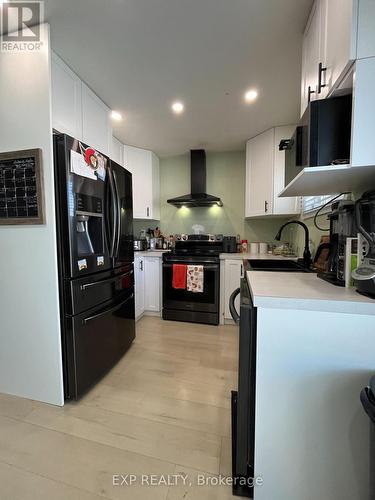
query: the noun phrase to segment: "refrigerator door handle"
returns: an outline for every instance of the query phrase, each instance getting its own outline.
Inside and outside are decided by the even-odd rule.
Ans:
[[[118,253],[120,240],[121,218],[121,207],[119,194],[118,187],[116,172],[112,172],[114,183],[115,194],[116,200],[117,222],[117,231],[115,241],[114,257],[118,257]]]
[[[85,290],[92,287],[97,286],[108,283],[118,281],[124,278],[133,274],[133,270],[131,270],[127,272],[114,277],[113,277],[99,281],[89,283],[81,285],[81,290]]]
[[[126,300],[115,306],[111,308],[105,310],[99,313],[89,317],[82,320],[82,324],[86,324],[103,316],[109,313],[111,313],[119,309],[130,300],[134,298],[134,294],[132,293]]]
[[[117,211],[116,204],[116,197],[113,177],[112,174],[111,169],[108,169],[109,184],[111,193],[111,198],[112,220],[112,230],[110,248],[110,257],[114,257],[115,242],[116,232],[117,221],[116,220]]]

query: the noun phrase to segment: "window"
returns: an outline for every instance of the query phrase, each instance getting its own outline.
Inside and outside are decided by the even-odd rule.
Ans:
[[[303,197],[303,213],[306,214],[310,213],[318,209],[326,203],[333,199],[333,198],[338,195],[334,194],[333,195],[329,195],[311,196]]]

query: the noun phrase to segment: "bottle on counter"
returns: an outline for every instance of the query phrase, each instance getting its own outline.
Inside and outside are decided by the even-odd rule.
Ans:
[[[248,251],[248,241],[247,239],[243,239],[241,242],[241,252],[243,253],[247,253]]]

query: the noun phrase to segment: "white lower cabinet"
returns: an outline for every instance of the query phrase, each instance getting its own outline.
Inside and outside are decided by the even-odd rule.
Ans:
[[[160,314],[161,308],[161,286],[162,280],[161,276],[162,264],[162,259],[159,257],[150,257],[142,255],[136,255],[134,260],[135,276],[135,316],[137,320],[145,314],[156,315]]]
[[[135,315],[136,319],[140,318],[143,314],[145,309],[145,291],[144,268],[144,260],[143,256],[135,256],[134,262],[135,284]]]
[[[145,257],[144,261],[145,265],[145,311],[156,312],[160,312],[161,308],[161,299],[160,301],[161,289],[160,285],[161,283],[161,258],[157,257]]]
[[[226,259],[224,263],[224,276],[222,276],[222,284],[220,285],[224,287],[223,299],[224,301],[223,307],[224,321],[228,320],[232,320],[229,308],[229,300],[231,295],[240,285],[240,281],[243,274],[243,265],[242,260]],[[239,305],[240,299],[238,294],[235,301],[235,306],[238,313],[239,313]]]

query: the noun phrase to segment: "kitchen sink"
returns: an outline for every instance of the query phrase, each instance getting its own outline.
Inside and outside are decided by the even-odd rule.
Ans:
[[[312,270],[304,267],[299,262],[291,260],[282,260],[276,259],[272,260],[260,259],[249,259],[248,262],[249,266],[249,270],[255,271],[259,270],[260,271],[288,272],[313,272]]]

